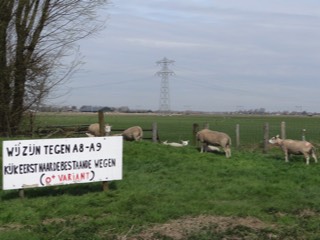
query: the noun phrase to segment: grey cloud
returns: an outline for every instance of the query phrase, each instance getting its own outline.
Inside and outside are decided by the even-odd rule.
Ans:
[[[161,68],[154,63],[165,56],[176,61],[172,68],[177,76],[170,79],[171,105],[177,109],[182,109],[186,106],[198,107],[202,110],[214,106],[214,109],[235,108],[236,104],[252,108],[257,107],[274,106],[279,98],[285,96],[285,100],[278,108],[292,108],[298,100],[296,96],[315,94],[316,89],[320,87],[317,79],[320,73],[319,66],[320,34],[319,30],[320,20],[320,2],[310,1],[275,1],[228,0],[215,2],[209,1],[149,1],[145,0],[125,1],[114,0],[114,8],[106,9],[110,16],[108,27],[96,38],[81,42],[81,49],[86,58],[85,72],[74,76],[71,86],[73,90],[66,101],[74,106],[87,104],[102,105],[106,102],[115,106],[128,105],[157,109],[160,91],[160,78],[154,75]],[[320,111],[320,107],[315,104],[316,100],[305,99],[300,105],[308,106],[315,111]],[[87,83],[92,86],[88,92],[80,87],[86,85],[86,79],[90,79]],[[104,91],[109,94],[104,96]],[[100,98],[95,98],[99,93]]]

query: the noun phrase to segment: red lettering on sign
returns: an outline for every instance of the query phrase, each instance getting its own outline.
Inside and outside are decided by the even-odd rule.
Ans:
[[[87,172],[83,172],[81,173],[76,173],[62,174],[58,175],[58,178],[60,182],[71,181],[77,181],[88,180],[89,178],[89,174],[91,173]]]

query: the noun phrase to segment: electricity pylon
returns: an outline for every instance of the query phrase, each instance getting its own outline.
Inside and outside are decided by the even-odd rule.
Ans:
[[[157,75],[161,77],[160,97],[159,110],[161,112],[169,112],[170,110],[170,100],[169,81],[169,76],[175,75],[174,74],[174,72],[168,68],[169,63],[170,64],[172,64],[176,61],[172,60],[170,60],[165,57],[163,59],[156,62],[159,65],[161,65],[161,70],[156,73]]]

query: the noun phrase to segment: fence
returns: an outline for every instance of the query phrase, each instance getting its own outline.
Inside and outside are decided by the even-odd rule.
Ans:
[[[77,125],[52,125],[40,127],[33,131],[33,135],[35,135],[39,136],[43,138],[49,138],[58,135],[65,137],[72,137],[87,136],[84,134],[88,131],[89,124],[81,124]],[[150,140],[154,142],[159,142],[160,140],[157,123],[153,122],[151,128],[143,128],[144,135],[143,139],[148,140]],[[100,134],[101,136],[105,136],[105,130],[104,126],[105,122],[104,118],[104,114],[99,112],[99,114]],[[112,128],[112,133],[120,133],[124,131],[126,129],[116,128]]]
[[[206,124],[213,130],[224,132],[228,134],[231,138],[233,147],[254,148],[263,148],[265,139],[265,126],[268,122],[269,137],[279,135],[283,136],[281,125],[285,121],[285,138],[296,139],[305,139],[313,143],[317,146],[320,142],[320,126],[319,128],[320,116],[315,116],[311,117],[305,116],[280,116],[228,115],[181,115],[163,116],[152,114],[148,115],[136,114],[119,115],[106,113],[106,122],[113,126],[113,131],[119,131],[133,125],[138,125],[142,127],[145,132],[145,138],[152,138],[152,128],[153,123],[157,123],[157,142],[161,136],[161,141],[167,140],[176,142],[180,140],[190,140],[191,144],[194,137],[193,123],[197,123],[200,129],[204,128]],[[85,136],[85,131],[87,131],[88,123],[97,122],[97,114],[64,113],[56,114],[48,114],[44,113],[37,116],[34,129],[35,134],[41,134],[41,137],[50,137],[50,134],[60,134],[64,136]],[[27,124],[24,129],[30,129],[27,120]],[[69,127],[78,128],[78,130],[72,129]],[[49,126],[48,128],[40,126]]]
[[[247,147],[260,147],[264,150],[262,151],[267,153],[269,145],[268,140],[272,137],[278,135],[283,139],[287,138],[287,135],[290,135],[292,139],[299,140],[307,140],[319,145],[320,135],[318,126],[314,126],[308,125],[309,131],[304,126],[300,128],[296,128],[296,125],[287,128],[287,123],[283,121],[277,126],[273,123],[271,126],[268,121],[260,125],[260,126],[248,124],[238,124],[234,125],[234,131],[230,132],[230,125],[219,126],[219,131],[224,128],[228,129],[229,131],[226,131],[232,139],[233,145],[238,148],[242,146]],[[196,138],[196,134],[200,129],[199,124],[195,123],[193,126],[192,135],[192,139],[193,145],[197,145]],[[202,128],[210,128],[209,123],[204,123]],[[211,128],[215,129],[216,127]]]

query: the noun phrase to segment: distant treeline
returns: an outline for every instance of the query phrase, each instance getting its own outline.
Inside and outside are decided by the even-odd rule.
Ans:
[[[33,110],[38,112],[96,112],[100,111],[107,112],[133,113],[156,113],[163,112],[156,110],[156,111],[144,109],[131,109],[127,106],[115,107],[104,106],[100,106],[84,105],[79,108],[76,106],[63,106],[47,105],[43,105]],[[264,108],[256,108],[258,109],[240,110],[231,112],[225,111],[218,112],[196,111],[186,110],[188,111],[170,111],[166,113],[173,113],[194,114],[228,114],[235,115],[233,114],[248,115],[298,115],[307,116],[320,115],[316,112],[298,111],[279,111],[269,112]]]
[[[34,111],[45,112],[96,112],[100,111],[107,112],[122,112],[126,113],[135,112],[139,112],[143,113],[150,112],[154,112],[151,110],[132,110],[128,107],[127,106],[117,107],[99,106],[85,105],[81,106],[78,110],[77,106],[60,106],[48,105],[44,105],[37,108],[38,109],[33,109]]]

